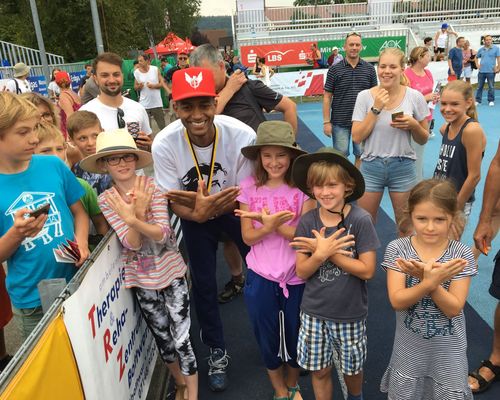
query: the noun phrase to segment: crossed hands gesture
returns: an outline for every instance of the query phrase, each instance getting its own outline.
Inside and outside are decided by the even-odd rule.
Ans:
[[[167,192],[166,195],[167,199],[176,204],[192,209],[194,220],[201,223],[226,211],[228,207],[236,201],[236,199],[240,192],[240,188],[236,186],[230,187],[211,195],[207,189],[204,181],[199,179],[197,191],[172,190]]]
[[[288,210],[281,211],[271,214],[268,207],[264,207],[260,212],[245,211],[240,209],[235,209],[234,211],[235,215],[241,218],[248,218],[259,222],[263,225],[263,229],[268,232],[273,232],[277,230],[281,225],[291,220],[295,217],[295,213]]]
[[[147,212],[149,208],[154,191],[154,186],[152,183],[148,183],[147,177],[143,176],[137,176],[134,185],[133,189],[125,194],[125,198],[123,198],[114,186],[110,191],[106,192],[105,197],[106,202],[112,210],[116,212],[122,220],[123,219],[128,226],[137,219],[145,221]]]
[[[458,258],[450,260],[444,263],[439,263],[432,259],[425,262],[414,260],[406,260],[399,258],[396,261],[396,265],[405,273],[421,280],[422,281],[428,280],[432,282],[435,289],[444,282],[448,281],[463,270],[467,264],[467,260]]]
[[[325,237],[326,227],[322,227],[320,231],[312,230],[314,238],[302,237],[295,237],[290,243],[291,246],[295,248],[297,252],[307,254],[314,254],[324,261],[330,257],[338,254],[348,256],[352,256],[352,251],[345,250],[355,245],[354,235],[350,235],[340,236],[345,232],[345,228],[338,229],[337,231],[328,237]]]

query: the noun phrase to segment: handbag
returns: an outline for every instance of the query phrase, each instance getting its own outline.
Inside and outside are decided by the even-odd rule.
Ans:
[[[473,54],[471,53],[470,61],[470,65],[472,70],[477,69],[476,60],[476,54]]]

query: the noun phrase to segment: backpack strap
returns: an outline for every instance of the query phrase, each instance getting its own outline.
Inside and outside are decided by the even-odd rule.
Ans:
[[[13,80],[15,83],[16,90],[16,94],[21,94],[21,90],[17,81],[18,80],[14,78]]]

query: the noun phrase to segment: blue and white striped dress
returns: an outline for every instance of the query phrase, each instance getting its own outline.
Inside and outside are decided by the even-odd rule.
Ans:
[[[389,400],[426,400],[430,399],[449,400],[468,400],[473,398],[471,391],[467,384],[468,368],[466,352],[467,346],[465,317],[463,311],[457,316],[450,319],[438,308],[430,296],[426,296],[407,310],[396,311],[396,329],[392,355],[389,365],[382,379],[380,389],[388,394]],[[421,260],[411,243],[410,236],[389,242],[381,267],[400,271],[395,262],[396,258]],[[458,241],[450,241],[449,246],[437,261],[443,263],[455,258],[464,258],[468,263],[463,271],[451,279],[455,280],[473,276],[477,273],[476,263],[470,248]],[[406,275],[406,287],[413,287],[421,281],[417,278]],[[451,280],[441,284],[445,289],[449,288]]]

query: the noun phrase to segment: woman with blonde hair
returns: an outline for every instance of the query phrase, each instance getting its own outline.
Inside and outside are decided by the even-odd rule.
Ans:
[[[386,48],[380,54],[377,70],[379,85],[363,91],[358,94],[352,117],[353,123],[352,128],[353,142],[365,144],[361,158],[361,171],[365,179],[366,187],[364,195],[358,200],[358,204],[370,213],[375,221],[382,196],[386,186],[389,192],[397,224],[402,220],[403,208],[410,190],[417,182],[415,162],[416,154],[411,144],[411,137],[419,144],[425,144],[429,137],[427,118],[429,113],[428,106],[423,95],[408,86],[408,80],[404,74],[405,62],[404,52],[396,48]],[[399,226],[401,235],[409,234],[409,226]]]
[[[432,132],[434,122],[432,114],[434,106],[439,101],[439,94],[434,92],[434,80],[431,71],[426,68],[431,60],[431,54],[428,48],[424,46],[419,46],[414,48],[410,54],[409,61],[409,67],[405,69],[404,73],[409,82],[409,86],[423,94],[425,99],[431,106],[429,106],[429,115],[427,118],[429,125],[429,130],[430,138],[434,136]],[[423,178],[423,157],[425,145],[421,145],[412,139],[412,145],[415,150],[417,156],[416,163],[417,181],[420,182]]]

